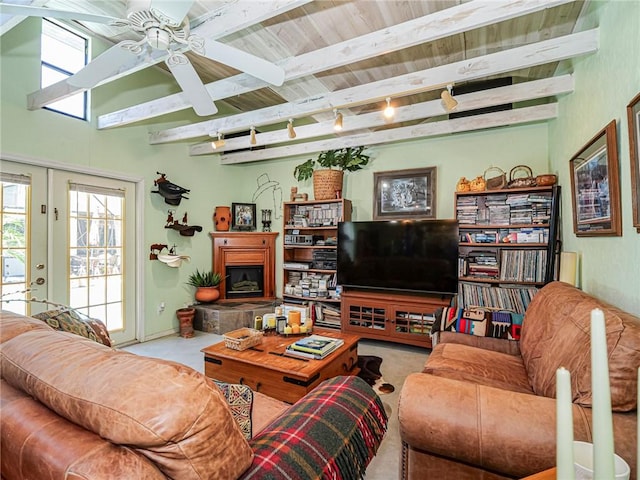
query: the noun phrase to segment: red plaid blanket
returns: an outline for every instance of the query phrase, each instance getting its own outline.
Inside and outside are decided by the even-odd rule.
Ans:
[[[250,442],[255,455],[252,465],[241,478],[246,479],[332,479],[363,479],[366,467],[377,451],[386,430],[387,415],[378,396],[366,382],[355,376],[328,379],[298,402],[285,414],[266,428]]]

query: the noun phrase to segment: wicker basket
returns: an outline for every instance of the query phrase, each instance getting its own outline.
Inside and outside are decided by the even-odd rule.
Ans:
[[[227,333],[223,335],[225,346],[228,348],[241,351],[252,347],[261,343],[262,341],[263,332],[250,328],[245,327]]]
[[[325,169],[323,170],[317,170],[313,172],[313,178],[314,196],[315,200],[326,200],[338,198],[337,192],[341,192],[343,185],[343,177],[344,173],[342,170],[334,169]]]

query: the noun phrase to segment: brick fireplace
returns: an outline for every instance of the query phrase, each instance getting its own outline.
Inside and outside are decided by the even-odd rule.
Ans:
[[[214,232],[210,234],[213,242],[213,270],[225,276],[220,286],[221,300],[237,301],[254,300],[275,300],[275,242],[278,232]]]

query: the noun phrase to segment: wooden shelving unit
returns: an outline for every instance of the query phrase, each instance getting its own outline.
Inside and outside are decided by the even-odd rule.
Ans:
[[[336,293],[337,239],[338,222],[351,220],[352,205],[350,201],[345,199],[332,200],[284,202],[283,279],[283,298],[285,302],[304,304],[313,303],[315,310],[313,316],[318,326],[340,329],[340,295]]]

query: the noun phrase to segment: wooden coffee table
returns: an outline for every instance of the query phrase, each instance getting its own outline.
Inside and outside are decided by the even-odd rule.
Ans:
[[[358,356],[357,349],[359,336],[328,330],[315,329],[314,333],[344,340],[344,344],[322,360],[296,358],[282,355],[286,347],[298,338],[276,335],[264,336],[261,344],[243,351],[234,350],[226,347],[223,341],[202,349],[204,356],[205,376],[224,382],[245,384],[256,391],[289,403],[294,403],[305,395],[326,379],[341,375],[358,375],[357,362]]]

